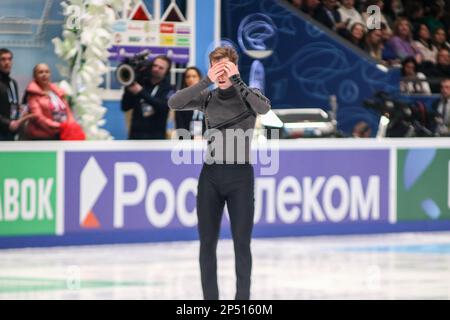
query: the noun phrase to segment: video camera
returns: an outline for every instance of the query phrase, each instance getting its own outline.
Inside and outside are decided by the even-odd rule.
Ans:
[[[389,119],[389,123],[387,127],[386,134],[387,137],[424,137],[433,136],[433,134],[427,127],[429,122],[426,108],[424,104],[420,102],[409,103],[396,99],[388,93],[382,91],[375,93],[373,98],[364,100],[363,103],[364,107],[377,111],[380,115],[385,116]]]
[[[149,50],[145,50],[130,58],[125,58],[118,66],[116,70],[116,76],[117,80],[120,84],[124,86],[128,86],[135,82],[142,84],[146,83],[150,79],[151,75],[151,63],[148,59],[150,52]]]

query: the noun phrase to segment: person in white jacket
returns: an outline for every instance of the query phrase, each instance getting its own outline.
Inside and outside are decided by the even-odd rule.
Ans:
[[[413,94],[424,94],[428,95],[432,93],[429,85],[424,74],[420,72],[416,72],[417,67],[417,63],[413,57],[407,57],[402,62],[402,75],[403,77],[400,83],[400,90],[402,93]]]
[[[338,10],[341,16],[342,21],[347,23],[347,28],[350,29],[352,25],[356,23],[360,23],[365,26],[364,20],[363,19],[361,15],[354,7],[354,0],[341,0],[341,5]]]

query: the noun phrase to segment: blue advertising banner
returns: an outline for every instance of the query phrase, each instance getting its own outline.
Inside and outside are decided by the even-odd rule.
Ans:
[[[65,234],[111,232],[148,231],[156,241],[160,237],[173,240],[196,238],[196,208],[197,180],[202,164],[174,164],[172,151],[154,151],[113,152],[67,152],[65,156]],[[255,163],[255,236],[298,235],[313,226],[315,232],[326,233],[333,230],[346,233],[346,229],[363,224],[389,224],[389,150],[283,150],[271,160],[270,166]],[[229,236],[228,218],[225,213],[222,228],[225,235]]]

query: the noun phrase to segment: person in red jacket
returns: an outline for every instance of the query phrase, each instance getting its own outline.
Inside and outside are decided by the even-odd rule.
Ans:
[[[28,105],[31,113],[37,116],[28,124],[26,131],[27,138],[31,140],[60,140],[62,124],[66,122],[73,122],[74,119],[68,103],[64,96],[64,92],[56,84],[51,82],[51,72],[48,65],[42,63],[35,66],[33,70],[33,75],[34,79],[28,86],[26,90]]]

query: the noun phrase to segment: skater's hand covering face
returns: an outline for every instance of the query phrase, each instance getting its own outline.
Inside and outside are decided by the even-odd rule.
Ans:
[[[229,78],[234,75],[239,73],[237,66],[234,63],[230,62],[228,58],[223,58],[219,60],[212,60],[211,67],[208,72],[208,76],[211,81],[215,82],[218,87],[223,90],[229,88],[232,84]]]
[[[227,74],[228,78],[232,77],[234,75],[239,74],[239,71],[237,65],[236,65],[232,62],[228,61],[230,62],[225,63],[224,69],[225,67],[225,71]]]

